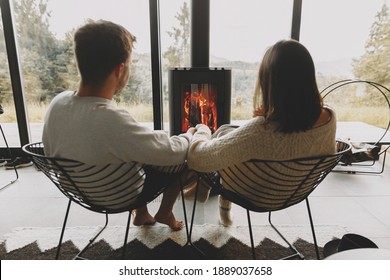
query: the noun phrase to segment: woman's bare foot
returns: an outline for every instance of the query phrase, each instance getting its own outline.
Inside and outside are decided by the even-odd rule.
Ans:
[[[148,225],[152,225],[156,223],[156,221],[153,216],[150,215],[149,212],[134,210],[132,213],[134,217],[133,222],[134,225],[137,226]]]
[[[177,221],[174,216],[172,212],[168,215],[168,216],[157,213],[154,218],[157,222],[168,225],[172,230],[176,231],[180,230],[184,227],[184,223],[181,221]]]

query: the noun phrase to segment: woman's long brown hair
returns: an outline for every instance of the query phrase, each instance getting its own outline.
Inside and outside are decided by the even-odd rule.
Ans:
[[[282,132],[289,133],[303,131],[310,129],[320,116],[323,105],[322,98],[319,92],[316,81],[314,64],[311,56],[307,49],[297,41],[293,40],[281,40],[267,50],[260,66],[254,100],[255,111],[261,106],[261,110],[266,120],[266,123],[273,122],[277,123],[277,130]]]

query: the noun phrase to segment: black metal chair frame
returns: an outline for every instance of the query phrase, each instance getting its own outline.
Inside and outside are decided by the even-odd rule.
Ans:
[[[16,166],[14,165],[13,167],[16,177],[14,180],[12,180],[8,183],[1,187],[0,186],[0,191],[6,188],[17,181],[19,177],[19,175]],[[11,150],[9,146],[3,130],[1,124],[0,125],[0,130],[5,143],[7,149],[10,157],[11,162],[12,160],[13,159]]]
[[[330,94],[334,91],[342,87],[352,84],[364,84],[372,86],[380,92],[384,98],[389,108],[389,119],[386,129],[385,127],[385,131],[381,137],[374,143],[366,143],[371,144],[380,148],[380,152],[378,154],[378,159],[383,153],[382,165],[379,170],[375,171],[349,170],[333,170],[333,172],[338,172],[342,173],[355,174],[357,173],[362,174],[379,174],[383,173],[385,165],[386,157],[386,152],[390,147],[389,145],[383,149],[382,148],[381,140],[384,138],[390,128],[390,103],[389,99],[385,93],[390,94],[390,89],[380,84],[371,81],[346,79],[347,80],[342,80],[331,84],[323,89],[320,93],[324,99]],[[376,161],[375,159],[373,160],[369,160],[366,164],[362,163],[352,163],[348,165],[354,166],[367,167],[371,167],[375,165]],[[343,166],[347,165],[341,163]]]
[[[128,178],[124,182],[120,182],[123,174],[116,178],[109,177],[114,176],[118,169],[113,170],[98,180],[94,178],[91,184],[96,184],[96,190],[89,190],[87,194],[81,185],[84,183],[83,179],[87,174],[94,176],[112,165],[100,166],[96,166],[86,165],[77,161],[60,158],[46,157],[44,154],[43,143],[33,143],[22,146],[22,149],[32,160],[36,167],[44,173],[69,200],[65,214],[55,259],[59,259],[60,255],[61,247],[71,205],[73,202],[91,211],[98,213],[105,214],[105,223],[101,230],[93,237],[90,239],[88,244],[76,255],[74,259],[84,259],[82,255],[103,231],[107,227],[109,214],[114,214],[128,212],[128,216],[122,254],[122,258],[125,257],[132,210],[144,205],[152,201],[164,191],[167,185],[177,179],[186,168],[185,164],[175,166],[163,167],[159,167],[142,164],[134,162],[124,163],[120,166],[128,165],[129,169],[135,175],[134,169],[142,174]],[[104,186],[98,184],[103,180],[108,180],[110,185],[116,183],[109,190],[113,196],[119,196],[122,200],[131,194],[118,193],[130,187],[132,183],[137,184],[141,181],[144,175],[143,189],[142,193],[138,195],[137,200],[133,203],[134,198],[133,193],[131,200],[129,197],[129,203],[122,203],[119,208],[112,207],[118,202],[113,198],[107,202],[107,206],[97,203],[97,199],[103,199],[107,194],[103,191],[98,191]],[[156,185],[165,187],[154,188],[150,186]],[[91,197],[91,193],[97,197]]]
[[[219,176],[212,176],[208,173],[200,173],[200,177],[204,180],[222,196],[236,204],[246,209],[251,245],[253,259],[256,259],[256,257],[250,212],[268,212],[268,220],[271,226],[282,239],[287,243],[293,254],[282,259],[289,259],[297,257],[301,259],[305,258],[283,235],[272,222],[271,216],[272,212],[285,209],[289,207],[297,204],[305,200],[311,228],[317,259],[320,259],[319,250],[315,233],[314,225],[308,197],[325,178],[339,162],[343,155],[351,149],[351,144],[339,141],[337,143],[338,148],[336,153],[331,155],[281,161],[251,160],[241,164],[230,166],[222,170],[218,171]],[[245,185],[246,189],[251,188],[251,193],[245,197],[240,193],[231,189],[235,187]],[[278,167],[295,172],[299,172],[304,173],[294,176],[290,176],[282,173]],[[246,170],[251,172],[250,176],[246,175],[242,168],[244,165]],[[257,194],[260,201],[263,200],[260,204],[254,203]],[[258,182],[253,178],[258,176]],[[196,203],[196,191],[194,204]],[[224,187],[230,186],[229,190]]]
[[[189,224],[186,206],[184,194],[184,185],[182,181],[181,180],[180,186],[181,190],[181,194],[182,204],[184,214],[186,234],[187,240],[184,246],[184,247],[188,246],[195,249],[202,257],[207,257],[207,255],[198,247],[192,242],[192,234],[194,222],[196,207],[196,198],[194,201],[191,214],[191,220]],[[198,174],[197,179],[196,185],[198,186],[201,179],[201,174]],[[197,197],[198,189],[198,187],[196,187],[195,192],[195,198]]]

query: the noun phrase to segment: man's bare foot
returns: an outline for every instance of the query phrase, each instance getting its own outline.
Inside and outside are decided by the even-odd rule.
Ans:
[[[153,216],[152,216],[147,212],[142,212],[135,210],[132,213],[134,217],[133,222],[134,225],[137,226],[148,225],[152,225],[156,223],[156,221]]]
[[[157,213],[154,218],[157,222],[168,225],[172,230],[176,231],[180,230],[184,227],[184,223],[181,221],[177,221],[174,216],[172,212],[168,215],[168,216]]]

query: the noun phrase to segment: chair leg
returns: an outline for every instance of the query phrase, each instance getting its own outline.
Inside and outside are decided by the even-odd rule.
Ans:
[[[200,177],[201,176],[198,176],[197,181],[197,185],[196,185],[194,201],[191,218],[190,226],[188,229],[188,221],[185,203],[184,193],[183,186],[182,182],[180,182],[181,194],[182,203],[184,216],[186,228],[187,241],[185,245],[183,246],[188,246],[188,245],[196,249],[201,255],[205,256],[207,255],[196,246],[192,243],[192,233],[196,208],[197,199],[198,193],[198,188]]]
[[[252,252],[252,256],[255,261],[256,258],[256,254],[255,250],[253,234],[252,229],[252,227],[250,215],[250,212],[247,208],[247,215],[248,225],[250,237]]]
[[[67,206],[67,210],[66,211],[64,220],[61,232],[59,242],[57,249],[56,255],[55,259],[58,260],[59,258],[62,242],[65,229],[67,221],[70,208],[72,200],[71,202],[70,198]]]
[[[131,215],[132,211],[129,211],[129,213],[127,223],[125,235],[123,248],[122,251],[122,259],[124,259],[126,254],[126,248],[128,239],[129,227],[130,229]]]
[[[69,214],[70,208],[72,201],[69,199],[62,228],[58,245],[55,259],[58,260],[60,255],[61,248],[64,234]],[[108,222],[108,214],[106,214],[106,219],[105,224],[101,230],[92,238],[90,239],[88,244],[73,258],[75,259],[85,259],[80,256],[87,250],[87,249],[96,239],[104,230],[107,226]]]
[[[316,256],[319,261],[320,258],[319,250],[318,246],[315,232],[314,225],[311,213],[309,202],[308,198],[306,198],[306,204],[308,212],[311,228],[314,244],[315,246]]]
[[[2,190],[6,188],[18,180],[19,176],[18,172],[15,166],[12,166],[15,168],[13,168],[15,172],[16,178],[0,188],[0,190]],[[0,124],[0,129],[7,149],[11,160],[12,160],[12,153],[7,141],[3,130],[1,125]]]
[[[184,195],[183,183],[181,179],[180,177],[180,191],[182,202],[183,207],[184,221],[186,225],[187,243],[184,245],[192,245],[191,237],[192,235],[192,230],[194,222],[195,215],[196,203],[198,195],[199,175],[196,184],[195,195],[194,200],[194,204],[192,208],[191,221],[190,227],[188,229],[188,222],[186,206]]]
[[[290,259],[297,256],[301,259],[302,259],[306,258],[297,250],[295,246],[290,243],[276,227],[272,224],[271,217],[271,212],[269,212],[268,220],[273,229],[277,232],[280,237],[286,242],[291,250],[295,252],[295,254],[288,256],[282,259]]]
[[[195,214],[197,201],[199,185],[200,177],[198,177],[197,182],[195,193],[194,201],[193,206],[191,218],[191,221],[189,233],[189,238],[191,245],[192,243],[191,239],[193,227]]]
[[[88,244],[76,255],[74,259],[78,260],[82,259],[86,259],[80,256],[89,248],[89,247],[97,238],[105,229],[107,227],[108,221],[108,215],[106,212],[105,217],[106,215],[105,224],[99,231],[95,236],[90,239]]]
[[[185,202],[184,191],[182,182],[180,182],[180,190],[182,202],[183,212],[184,216],[185,226],[186,231],[187,241],[185,245],[188,245],[190,242],[190,234],[188,226],[188,221],[186,207]]]

